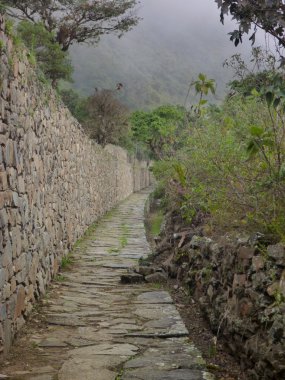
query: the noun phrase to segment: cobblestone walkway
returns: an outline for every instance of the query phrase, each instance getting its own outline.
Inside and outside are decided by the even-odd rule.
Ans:
[[[120,276],[130,267],[135,266],[139,258],[149,253],[149,247],[145,235],[143,219],[147,192],[141,192],[133,195],[100,221],[94,235],[86,239],[82,247],[78,250],[75,263],[53,287],[38,317],[27,325],[28,332],[19,338],[0,373],[8,375],[13,380],[130,380],[193,380],[212,379],[211,375],[205,371],[204,363],[199,352],[188,339],[188,333],[168,293],[152,285],[143,284],[135,285],[120,285]]]

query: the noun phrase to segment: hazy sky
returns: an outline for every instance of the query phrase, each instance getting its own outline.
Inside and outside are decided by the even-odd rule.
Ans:
[[[143,29],[144,25],[150,23],[154,25],[157,29],[161,28],[164,33],[168,31],[172,33],[176,37],[179,33],[187,31],[191,34],[195,35],[197,39],[206,37],[210,40],[212,39],[226,45],[229,49],[233,50],[233,43],[229,41],[229,37],[227,33],[236,28],[236,23],[230,16],[225,18],[225,25],[220,24],[220,13],[217,4],[214,0],[141,0],[141,3],[138,7],[138,14],[142,15],[143,19],[138,27]],[[263,34],[261,33],[259,37],[258,43],[263,43]],[[250,49],[250,45],[245,37],[245,46]]]

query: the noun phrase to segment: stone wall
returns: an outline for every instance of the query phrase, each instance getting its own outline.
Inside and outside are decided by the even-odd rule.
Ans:
[[[157,248],[158,252],[169,251],[170,256],[165,262],[165,267],[170,277],[177,278],[179,284],[185,287],[200,306],[209,322],[216,336],[218,341],[223,340],[234,356],[240,363],[245,372],[245,378],[249,380],[272,380],[285,378],[285,247],[283,243],[274,244],[265,236],[259,233],[248,235],[230,235],[207,237],[202,226],[192,227],[183,227],[183,223],[178,215],[174,212],[168,215],[166,226],[161,235],[162,239]]]
[[[285,377],[285,250],[282,244],[272,245],[259,249],[256,241],[248,239],[234,239],[226,236],[217,241],[206,238],[194,236],[188,246],[188,263],[183,265],[188,268],[185,280],[208,318],[212,328],[216,333],[218,339],[224,338],[233,355],[238,358],[246,374],[246,378],[254,380],[264,379],[280,379]]]
[[[13,45],[13,38],[6,37],[4,20],[0,17],[0,225],[1,229],[0,238],[0,351],[7,351],[16,333],[24,323],[36,299],[45,293],[46,287],[58,270],[62,258],[87,228],[91,224],[115,205],[133,192],[148,186],[150,181],[147,164],[129,157],[122,148],[109,146],[104,149],[88,139],[77,122],[59,100],[57,95],[31,65],[27,53]]]

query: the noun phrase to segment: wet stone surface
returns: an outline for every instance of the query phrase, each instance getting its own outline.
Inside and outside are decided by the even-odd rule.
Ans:
[[[144,230],[144,206],[148,193],[142,192],[133,195],[101,220],[94,235],[86,239],[82,248],[78,249],[78,255],[75,263],[70,271],[64,273],[64,279],[53,286],[37,320],[31,321],[27,326],[27,332],[16,341],[10,355],[1,366],[1,373],[14,380],[145,380],[210,380],[214,378],[205,370],[205,364],[198,350],[189,342],[188,333],[168,292],[157,289],[156,285],[143,283],[121,284],[120,277],[125,273],[127,268],[136,266],[140,258],[150,253]]]

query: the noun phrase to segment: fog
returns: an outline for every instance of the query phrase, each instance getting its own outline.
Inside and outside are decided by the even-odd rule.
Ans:
[[[222,67],[224,60],[237,52],[247,56],[252,48],[246,37],[243,44],[235,48],[228,35],[236,26],[235,22],[228,17],[225,21],[225,25],[220,24],[219,11],[214,0],[142,0],[137,9],[137,13],[142,18],[139,25],[119,39],[114,36],[104,36],[97,46],[74,46],[71,51],[72,58],[75,68],[73,85],[80,93],[85,95],[93,92],[95,87],[100,88],[114,88],[117,82],[123,83],[124,89],[121,96],[123,101],[132,108],[147,108],[166,103],[183,103],[190,83],[196,77],[199,72],[204,72],[207,76],[216,80],[217,84],[217,93],[215,101],[221,100],[225,93],[226,84],[231,78],[231,73]],[[256,45],[263,44],[263,33],[259,34]]]

